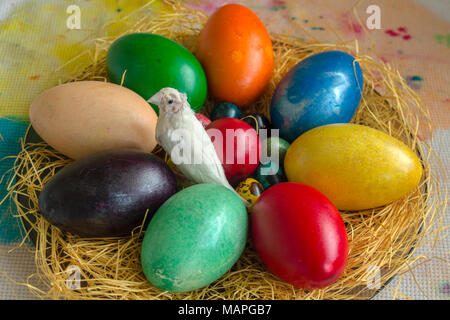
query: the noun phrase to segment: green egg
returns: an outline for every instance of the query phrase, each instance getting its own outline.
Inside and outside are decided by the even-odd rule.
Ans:
[[[255,172],[256,179],[260,182],[265,190],[266,190],[272,186],[287,181],[283,168],[277,161],[269,161],[264,164],[261,163],[258,167]]]
[[[268,157],[272,157],[272,150],[278,152],[278,159],[274,159],[279,163],[284,163],[284,158],[288,149],[289,149],[290,145],[287,141],[279,137],[270,137],[266,139],[267,153]]]
[[[150,222],[144,237],[141,252],[141,261],[144,273],[148,281],[161,290],[173,292],[186,292],[205,287],[225,274],[239,258],[245,246],[247,235],[248,222],[246,209],[239,197],[230,190],[220,185],[204,184],[198,184],[186,188],[169,198],[157,211]]]
[[[118,84],[122,83],[126,87],[134,91],[147,100],[161,89],[165,87],[171,87],[187,94],[189,103],[195,112],[199,111],[205,102],[207,91],[207,84],[206,77],[201,65],[191,52],[176,42],[157,34],[143,33],[133,33],[121,37],[114,41],[108,51],[106,59],[107,72],[111,82]],[[158,113],[158,107],[152,104],[153,109]]]

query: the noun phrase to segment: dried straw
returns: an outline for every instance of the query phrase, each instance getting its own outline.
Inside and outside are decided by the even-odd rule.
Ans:
[[[418,130],[419,124],[430,133],[429,116],[418,95],[409,88],[399,73],[388,65],[372,57],[359,54],[357,42],[326,44],[315,41],[300,41],[275,34],[272,38],[275,58],[273,76],[265,94],[248,109],[269,114],[270,99],[277,83],[292,66],[309,55],[330,50],[340,50],[354,54],[364,73],[363,99],[352,121],[381,130],[403,141],[421,156],[424,172],[420,185],[409,195],[395,202],[380,208],[358,212],[341,212],[347,228],[349,243],[349,254],[347,267],[336,283],[324,289],[308,291],[296,288],[280,280],[265,268],[256,255],[249,240],[243,254],[230,271],[206,288],[183,294],[174,294],[156,289],[144,277],[140,263],[140,248],[144,230],[137,228],[130,237],[97,239],[84,239],[62,232],[42,218],[38,211],[38,195],[43,186],[58,169],[71,162],[44,143],[24,143],[15,163],[14,176],[9,185],[10,194],[17,206],[18,214],[27,226],[29,231],[26,237],[36,236],[35,260],[39,271],[29,279],[27,284],[35,295],[44,298],[88,299],[364,299],[372,296],[376,291],[371,284],[376,285],[376,270],[380,271],[379,283],[383,284],[395,275],[411,272],[413,266],[426,258],[422,256],[413,257],[416,247],[438,239],[442,230],[446,228],[442,224],[446,200],[440,198],[438,181],[430,170],[430,158],[434,155],[431,147],[419,142]],[[164,35],[182,44],[195,53],[195,41],[207,17],[204,13],[185,7],[179,3],[170,1],[165,4],[172,7],[153,11],[151,16],[145,13],[148,7],[134,13],[119,22],[123,33],[148,32]],[[91,65],[68,81],[92,80],[106,80],[105,56],[110,43],[120,35],[97,39],[95,49],[88,54],[92,59]],[[81,272],[81,288],[75,289],[68,287],[71,266],[76,266]],[[208,115],[214,101],[209,98],[202,111]],[[398,288],[391,288],[395,298],[409,298],[398,292]],[[43,289],[32,285],[36,279],[48,285]]]

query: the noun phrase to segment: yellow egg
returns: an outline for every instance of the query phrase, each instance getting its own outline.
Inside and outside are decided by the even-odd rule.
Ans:
[[[298,137],[287,151],[284,164],[288,180],[308,184],[325,194],[335,205],[339,210],[360,210],[372,208],[388,204],[408,194],[417,187],[422,175],[422,165],[416,154],[402,142],[383,132],[366,126],[345,123],[328,125],[315,128]]]
[[[116,148],[131,148],[151,152],[156,145],[155,133],[157,118],[156,113],[144,99],[131,90],[115,84],[97,81],[81,81],[63,84],[45,91],[34,100],[30,108],[30,121],[35,131],[52,147],[71,158],[77,159],[96,152]]]
[[[253,206],[256,201],[262,193],[263,192],[263,188],[260,182],[252,178],[248,178],[240,182],[236,189],[236,191],[241,197],[250,202],[251,206]]]

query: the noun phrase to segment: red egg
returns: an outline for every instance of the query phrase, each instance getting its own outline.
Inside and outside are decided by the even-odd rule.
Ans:
[[[195,114],[195,115],[197,119],[198,120],[200,121],[204,128],[206,128],[211,122],[211,120],[209,118],[202,114],[198,113]]]
[[[261,150],[260,145],[259,137],[254,129],[248,124],[241,120],[233,118],[223,118],[214,121],[205,128],[213,143],[216,151],[223,166],[228,181],[232,184],[236,184],[250,175],[255,171],[259,164]]]
[[[278,184],[266,190],[259,198],[252,209],[251,218],[251,231],[254,247],[262,261],[273,273],[285,281],[304,289],[322,288],[331,284],[337,280],[344,270],[348,253],[348,244],[345,226],[339,212],[329,199],[315,189],[307,185],[293,182],[287,182]]]

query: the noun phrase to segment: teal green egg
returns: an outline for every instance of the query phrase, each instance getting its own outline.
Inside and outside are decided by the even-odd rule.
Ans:
[[[223,186],[210,184],[196,184],[180,191],[167,200],[157,211],[150,222],[144,237],[141,252],[141,260],[143,271],[148,281],[160,290],[175,292],[185,292],[195,290],[206,286],[218,279],[228,271],[238,259],[246,244],[248,222],[246,209],[239,197],[230,190]]]
[[[256,178],[262,185],[265,191],[272,186],[284,182],[288,182],[286,177],[282,166],[276,161],[269,161],[264,164],[261,163],[257,169],[255,174]]]
[[[175,41],[156,34],[144,33],[133,33],[121,37],[113,42],[108,50],[106,61],[107,72],[111,82],[121,84],[123,79],[123,86],[132,90],[147,100],[164,87],[171,87],[187,94],[188,101],[195,112],[199,111],[205,102],[207,91],[207,83],[205,74],[201,65],[191,52]],[[158,113],[158,107],[152,104],[153,109]]]
[[[225,102],[218,104],[211,112],[210,117],[212,121],[223,118],[236,118],[238,119],[242,117],[242,113],[241,111],[235,104],[227,102]]]
[[[270,137],[265,140],[266,145],[267,149],[267,154],[269,158],[272,157],[272,153],[275,157],[276,153],[278,153],[278,158],[274,160],[280,163],[284,163],[284,158],[288,149],[289,149],[290,145],[287,141],[279,137],[275,137]]]

